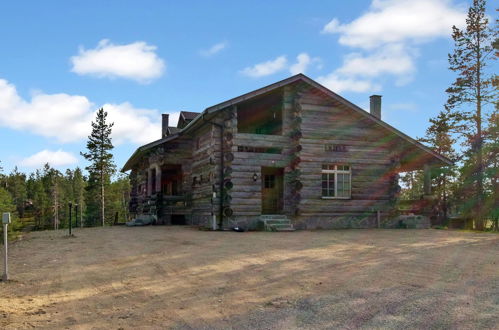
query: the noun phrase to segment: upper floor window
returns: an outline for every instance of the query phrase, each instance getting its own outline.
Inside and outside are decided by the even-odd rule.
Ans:
[[[322,167],[322,198],[344,198],[346,199],[351,197],[351,168],[349,165],[323,164]]]
[[[237,105],[237,128],[239,133],[263,134],[268,135],[282,135],[282,105],[283,99],[282,92],[278,91],[261,96],[241,103]]]

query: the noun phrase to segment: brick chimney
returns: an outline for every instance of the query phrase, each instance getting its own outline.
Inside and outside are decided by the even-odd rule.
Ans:
[[[370,114],[381,120],[381,100],[382,96],[380,95],[373,95],[371,96],[370,97]]]
[[[168,134],[167,135],[168,130],[169,120],[169,114],[162,114],[162,133],[161,138],[165,138]]]

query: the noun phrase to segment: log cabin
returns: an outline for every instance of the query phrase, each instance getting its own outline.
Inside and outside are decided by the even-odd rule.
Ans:
[[[169,114],[162,114],[162,135],[160,139],[138,148],[124,165],[122,171],[130,173],[132,188],[129,208],[133,215],[147,214],[154,215],[158,224],[189,224],[215,229],[226,229],[236,227],[247,229],[284,230],[324,228],[371,228],[386,225],[397,216],[395,207],[399,190],[398,173],[421,169],[425,170],[425,196],[431,199],[431,169],[452,164],[450,160],[425,146],[381,120],[381,95],[370,96],[370,112],[365,111],[303,74],[299,74],[207,108],[200,113],[182,111],[176,127],[169,126]]]

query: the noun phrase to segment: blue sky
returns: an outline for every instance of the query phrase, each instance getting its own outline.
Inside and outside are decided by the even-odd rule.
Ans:
[[[463,24],[468,3],[464,1],[442,0],[373,0],[329,1],[191,1],[19,1],[3,1],[0,5],[0,29],[3,33],[0,47],[0,159],[6,173],[16,166],[29,173],[46,161],[61,169],[87,165],[78,152],[84,149],[94,112],[103,105],[114,123],[115,162],[120,168],[138,146],[160,137],[160,113],[171,113],[174,119],[179,110],[201,111],[207,107],[282,79],[298,72],[303,72],[359,106],[367,109],[369,94],[383,94],[383,119],[412,137],[423,136],[429,118],[436,115],[446,100],[445,90],[455,76],[447,70],[447,54],[451,51],[450,26]]]

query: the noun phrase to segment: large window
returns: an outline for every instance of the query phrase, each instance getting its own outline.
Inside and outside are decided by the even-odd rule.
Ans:
[[[163,195],[168,196],[177,196],[182,194],[182,173],[180,165],[166,165],[162,167],[161,178],[161,191]]]
[[[253,98],[249,101],[238,104],[237,109],[237,127],[239,133],[262,134],[267,135],[282,135],[282,92],[274,92],[258,98]]]
[[[347,165],[326,164],[322,166],[322,197],[326,199],[329,198],[351,198],[351,167]]]

